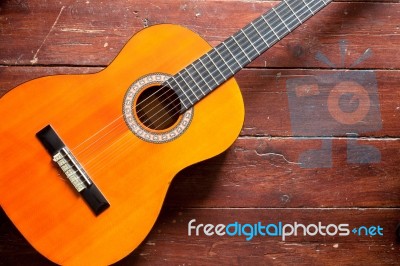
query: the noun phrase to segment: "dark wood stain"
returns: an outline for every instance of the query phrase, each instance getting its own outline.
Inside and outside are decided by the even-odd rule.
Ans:
[[[299,265],[397,265],[400,259],[400,246],[396,239],[395,231],[400,219],[400,95],[399,91],[400,71],[400,4],[396,1],[373,1],[335,2],[260,57],[236,76],[242,90],[246,108],[246,120],[240,137],[228,151],[221,155],[183,170],[173,181],[160,217],[150,234],[140,247],[117,265],[158,265],[162,264],[183,265]],[[90,73],[100,71],[109,64],[133,34],[146,26],[162,23],[180,24],[197,32],[214,46],[277,2],[239,1],[142,1],[21,1],[0,1],[0,97],[19,84],[43,75]],[[376,82],[376,101],[382,122],[378,129],[360,132],[353,140],[359,145],[372,146],[379,151],[379,161],[359,163],[349,162],[349,132],[314,137],[298,135],[291,122],[292,110],[288,98],[288,81],[327,76],[345,75],[350,79],[362,74],[370,75],[371,81]],[[225,237],[187,236],[188,222],[193,219],[200,223],[226,224],[237,221],[244,223],[268,222],[303,223],[349,223],[351,228],[366,225],[381,225],[384,229],[384,236],[313,237],[299,236],[283,241],[277,237],[255,237],[251,242],[242,237]],[[4,213],[0,210],[0,265],[53,265],[32,248],[12,224]],[[325,140],[331,141],[331,167],[308,168],[300,163],[300,155],[309,149],[319,149]],[[328,119],[308,124],[310,132],[319,132],[321,128],[333,125]],[[326,105],[326,98],[316,98],[313,108]],[[299,92],[307,96],[314,91],[312,85]],[[307,121],[307,117],[299,115],[299,121]]]

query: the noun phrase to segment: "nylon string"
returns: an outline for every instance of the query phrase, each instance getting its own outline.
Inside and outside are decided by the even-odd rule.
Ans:
[[[288,12],[279,13],[279,15],[268,21],[271,29],[265,36],[260,36],[260,38],[268,40],[277,34],[281,39],[280,33],[284,30],[283,36],[286,34],[285,29],[287,20],[290,18],[298,20],[298,17],[301,17],[309,12],[317,11],[312,9],[322,3],[326,5],[328,1],[317,1],[317,3],[313,2],[312,5],[308,5],[304,0],[298,1],[294,4],[290,5],[283,0],[282,3],[275,8],[276,12],[283,8],[285,3],[289,8],[289,10],[284,10]],[[125,149],[133,147],[134,144],[139,143],[138,139],[133,139],[134,141],[131,145],[127,145],[129,142],[123,142],[128,137],[131,139],[131,135],[125,135],[117,141],[113,142],[94,157],[82,165],[87,169],[93,169],[90,174],[95,174],[105,166],[107,161],[109,163],[115,153],[119,153]],[[120,119],[124,116],[121,115],[90,137],[71,150],[76,150],[117,122],[122,122],[113,127],[103,135],[102,135],[92,143],[76,154],[79,155],[88,152],[87,156],[91,152],[90,148],[97,143],[102,144],[106,143],[108,141],[100,142],[113,131],[117,130],[122,124],[125,132],[126,126],[124,119]],[[243,52],[244,56],[239,58],[234,56],[239,54],[240,50],[247,50],[248,48],[238,45],[238,47],[232,50],[228,49],[232,56],[232,57],[228,62],[235,60],[239,61],[247,57],[247,53]],[[155,101],[161,99],[158,104],[160,105],[172,97],[172,95],[162,100],[163,96],[168,92],[166,91],[149,103],[143,108],[147,107]],[[95,160],[99,157],[114,145],[121,142],[121,146],[116,148],[113,152],[106,155],[100,160]],[[165,106],[166,107],[179,101],[175,107],[179,107],[181,102],[179,96]],[[164,118],[165,114],[159,117],[148,126],[150,127],[155,123]],[[145,122],[151,121],[161,110],[160,110],[144,121]],[[168,86],[165,85],[161,87],[149,97],[153,96]],[[200,92],[204,94],[200,86],[196,86],[191,89],[197,89],[194,93]],[[284,27],[277,30],[276,25],[280,26],[280,21],[282,21]],[[211,73],[206,67],[204,67],[206,72],[210,73],[210,75],[215,75],[215,71]],[[261,16],[253,22],[258,24],[262,18]],[[249,40],[250,45],[254,47],[256,52],[258,52],[253,43]],[[166,84],[172,78],[178,85],[179,83],[172,77],[165,82]],[[204,71],[198,71],[200,76],[204,75]],[[243,39],[238,39],[239,42],[247,38],[245,33]],[[180,110],[172,115],[174,116],[180,113]],[[155,109],[156,107],[151,108],[149,112]],[[300,22],[301,25],[306,19]],[[214,63],[222,62],[221,60]],[[143,115],[139,120],[143,119]],[[157,126],[154,130],[158,130]],[[302,5],[300,9],[297,8]],[[267,42],[263,41],[269,46]],[[223,60],[222,56],[219,57]],[[219,69],[215,70],[219,72]],[[274,33],[273,30],[276,30]]]

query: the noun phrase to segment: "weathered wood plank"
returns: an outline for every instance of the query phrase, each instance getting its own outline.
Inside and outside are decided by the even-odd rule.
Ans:
[[[175,264],[206,264],[243,265],[262,265],[274,263],[281,264],[311,265],[316,264],[322,265],[337,264],[367,264],[371,263],[394,264],[398,261],[400,255],[399,248],[396,244],[394,231],[398,221],[399,209],[387,210],[376,209],[364,210],[310,210],[298,209],[294,210],[252,209],[245,210],[225,209],[185,209],[174,212],[168,209],[161,217],[144,244],[129,257],[120,264],[127,265],[131,262],[153,263],[164,262]],[[381,225],[384,229],[384,236],[379,239],[375,237],[322,237],[295,237],[283,243],[279,238],[257,237],[250,241],[246,241],[244,237],[216,237],[196,236],[188,237],[188,222],[195,218],[197,223],[227,224],[237,221],[241,223],[276,223],[280,221],[284,223],[316,223],[320,221],[324,224],[336,223],[334,224],[347,223],[354,227],[376,225]]]
[[[295,70],[278,69],[274,70],[252,69],[244,69],[236,76],[242,90],[246,109],[246,117],[242,135],[251,136],[267,135],[272,136],[346,136],[346,133],[356,133],[361,136],[383,137],[387,136],[396,137],[400,136],[400,92],[397,88],[400,81],[400,71],[389,71],[385,70],[375,71]],[[36,77],[47,75],[60,74],[93,73],[101,70],[101,68],[45,67],[0,67],[0,96],[19,84]],[[363,118],[357,123],[350,121],[350,125],[343,124],[341,120],[337,120],[347,112],[351,114],[348,116],[357,118],[357,110],[367,110]],[[329,110],[328,99],[336,99],[343,110]],[[340,84],[344,85],[343,99],[331,93],[334,87],[341,88]]]
[[[66,65],[108,65],[133,34],[146,26],[162,23],[171,23],[183,25],[197,32],[214,46],[272,6],[278,2],[242,1],[169,1],[155,0],[150,3],[144,0],[132,1],[58,1],[9,1],[2,2],[0,13],[0,63],[7,65],[51,64]],[[391,69],[400,67],[400,56],[398,49],[400,42],[400,3],[352,3],[333,3],[327,8],[254,62],[252,67],[315,67],[378,68]],[[373,53],[373,58],[354,64],[366,50]],[[346,46],[342,45],[345,61],[341,59],[339,42],[347,42]],[[325,54],[332,63],[322,59],[321,54]],[[316,59],[318,53],[321,60]]]
[[[333,139],[332,147],[326,146],[320,153],[316,153],[314,159],[309,153],[310,161],[301,161],[299,155],[311,149],[317,149],[321,147],[322,140],[285,138],[281,139],[273,138],[240,138],[226,153],[214,158],[183,170],[175,179],[171,186],[166,204],[170,206],[201,207],[295,207],[397,207],[400,203],[400,185],[398,178],[400,171],[400,140],[356,140],[359,147],[366,147],[375,148],[377,153],[380,157],[380,161],[375,163],[365,163],[376,159],[374,151],[362,151],[356,154],[354,158],[365,159],[364,163],[355,163],[350,161],[352,151],[355,146],[346,139]],[[332,166],[328,166],[330,154],[332,157]],[[315,168],[310,168],[312,163],[316,163]]]
[[[251,265],[279,264],[314,265],[331,265],[335,264],[358,265],[396,265],[400,258],[400,250],[396,240],[395,232],[399,217],[400,209],[267,209],[172,209],[164,208],[163,212],[150,234],[138,249],[116,265],[158,265],[162,264],[177,265]],[[215,236],[208,237],[203,234],[188,236],[188,222],[196,218],[196,224],[228,224],[236,222],[253,224],[260,222],[265,225],[279,222],[293,224],[297,222],[305,225],[322,223],[322,225],[335,224],[349,224],[350,230],[364,226],[379,226],[383,228],[383,236],[357,236],[352,233],[348,236],[303,236],[299,229],[299,236],[289,236],[283,242],[281,237],[256,236],[251,241],[247,241],[245,236]],[[15,265],[15,261],[32,265],[52,265],[30,247],[1,211],[0,217],[1,225],[1,233],[0,250],[2,250],[2,262],[6,265]]]
[[[400,91],[396,89],[400,80],[400,71],[349,71],[291,70],[276,69],[278,70],[246,70],[239,73],[237,78],[243,92],[246,109],[246,119],[242,135],[299,136],[346,136],[346,133],[356,133],[361,136],[373,136],[377,137],[394,136],[400,136],[400,126],[398,122],[400,117]]]
[[[146,241],[134,252],[117,265],[191,264],[214,265],[316,264],[373,265],[397,265],[400,258],[399,245],[395,240],[394,232],[399,220],[400,186],[398,179],[400,168],[400,94],[398,88],[400,71],[387,69],[400,69],[400,56],[398,49],[400,42],[400,1],[378,1],[335,2],[254,62],[250,67],[278,69],[246,69],[238,74],[237,79],[242,88],[247,113],[242,135],[226,153],[182,171],[173,181],[160,218]],[[71,1],[7,0],[0,2],[0,65],[17,67],[0,67],[0,97],[13,87],[32,78],[47,75],[97,72],[110,63],[130,37],[145,26],[161,23],[180,24],[198,32],[214,46],[277,2],[273,1],[239,1],[235,0],[181,1],[95,1],[77,0]],[[384,237],[296,237],[284,242],[277,238],[257,238],[248,242],[242,237],[187,237],[187,223],[194,218],[200,223],[229,223],[235,221],[254,223],[261,221],[348,223],[356,227],[363,225],[381,225],[384,229]],[[53,265],[40,255],[22,238],[2,211],[0,211],[0,265]],[[360,107],[371,111],[362,125],[345,127],[346,113],[352,113]],[[336,99],[343,109],[326,112],[330,98]],[[355,71],[341,70],[321,71],[317,68],[353,68]],[[337,84],[337,90],[345,89],[343,98],[331,93]],[[322,148],[323,152],[300,155],[308,150]],[[346,137],[346,133],[358,133],[362,138]],[[365,90],[369,97],[369,103],[365,103]],[[312,68],[307,70],[286,68]],[[305,135],[309,138],[292,137]],[[322,139],[309,136],[324,136]]]

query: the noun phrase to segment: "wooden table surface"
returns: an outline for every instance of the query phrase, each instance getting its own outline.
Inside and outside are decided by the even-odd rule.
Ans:
[[[240,137],[228,151],[221,155],[183,170],[173,181],[160,217],[152,231],[141,246],[116,265],[169,264],[173,265],[220,264],[266,265],[275,263],[279,265],[299,264],[312,265],[330,264],[341,265],[398,265],[400,261],[400,244],[396,240],[396,227],[400,221],[400,1],[367,1],[334,2],[253,62],[236,76],[243,93],[246,109],[246,118]],[[118,1],[70,0],[49,1],[37,0],[0,0],[0,95],[4,95],[15,86],[36,77],[63,73],[92,73],[101,70],[110,63],[130,37],[143,28],[160,23],[179,24],[199,33],[214,46],[277,3],[273,1],[122,0]],[[341,224],[349,224],[349,228],[379,226],[383,228],[383,236],[350,235],[346,236],[291,236],[284,241],[279,237],[257,237],[247,242],[244,236],[228,237],[188,236],[188,222],[193,219],[198,223],[226,224],[238,221],[242,223],[264,223]],[[4,213],[0,210],[0,265],[52,265],[26,242]],[[352,123],[359,110],[364,110],[363,123]],[[335,89],[343,93],[340,97],[331,92]],[[334,98],[339,109],[334,109]]]

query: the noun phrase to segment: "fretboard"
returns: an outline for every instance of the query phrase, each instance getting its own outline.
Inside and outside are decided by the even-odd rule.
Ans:
[[[247,25],[236,33],[167,80],[166,84],[174,89],[177,93],[181,102],[181,113],[190,108],[204,97],[222,84],[272,46],[327,5],[332,0],[283,0],[281,3],[274,7],[264,14]]]

